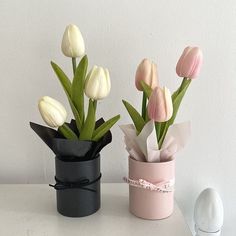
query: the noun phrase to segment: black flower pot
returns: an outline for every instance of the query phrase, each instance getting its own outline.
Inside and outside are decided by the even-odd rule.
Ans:
[[[87,140],[72,140],[66,139],[57,131],[51,128],[47,127],[31,122],[30,121],[30,126],[54,153],[56,155],[55,162],[56,176],[55,174],[56,185],[49,185],[57,190],[57,209],[60,214],[70,217],[81,217],[90,215],[96,212],[100,207],[100,180],[101,176],[100,169],[100,151],[108,144],[112,141],[112,136],[109,130],[98,142]],[[79,136],[75,120],[70,120],[72,121],[66,124]],[[97,128],[105,122],[101,117],[96,123]]]
[[[57,209],[59,213],[65,216],[72,217],[82,217],[90,215],[96,212],[100,207],[100,180],[101,176],[100,169],[100,153],[94,159],[81,161],[71,161],[69,157],[63,156],[55,156],[55,163],[56,175],[55,177],[56,183],[53,187],[56,189],[57,195]]]

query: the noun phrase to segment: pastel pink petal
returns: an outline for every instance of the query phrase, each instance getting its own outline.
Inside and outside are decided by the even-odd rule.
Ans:
[[[142,88],[140,82],[143,81],[147,83],[148,85],[149,83],[149,81],[148,81],[150,77],[151,73],[151,64],[149,60],[147,59],[143,59],[141,63],[139,65],[136,72],[135,81],[136,88],[141,91],[142,91]]]
[[[165,99],[162,92],[161,88],[157,87],[153,90],[153,91],[149,99],[148,108],[148,114],[150,119],[152,119],[156,121],[161,121],[165,120],[166,114]]]
[[[199,74],[202,64],[203,58],[202,53],[201,51],[197,51],[199,52],[195,52],[199,54],[196,56],[195,55],[195,59],[193,63],[192,70],[190,73],[189,79],[190,78],[196,78]]]
[[[139,65],[136,72],[135,79],[135,85],[138,90],[142,91],[141,81],[143,81],[153,89],[158,85],[158,81],[157,68],[156,64],[155,64],[148,59],[143,59],[141,63]]]
[[[176,73],[180,76],[182,77],[182,71],[183,63],[186,57],[186,56],[191,49],[191,47],[186,47],[183,52],[177,63],[176,69]]]
[[[197,77],[200,71],[202,63],[202,58],[203,58],[201,50],[197,47],[187,47],[182,54],[177,64],[176,69],[176,73],[179,75],[177,76],[189,78],[191,79]]]

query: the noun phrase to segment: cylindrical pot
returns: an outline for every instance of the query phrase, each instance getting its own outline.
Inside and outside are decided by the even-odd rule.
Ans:
[[[174,203],[174,189],[167,191],[153,191],[148,188],[144,188],[130,184],[129,189],[129,200],[130,212],[136,216],[141,218],[154,220],[155,219],[163,219],[169,217],[173,213]],[[173,160],[166,162],[153,163],[147,162],[141,162],[129,157],[129,179],[131,180],[138,181],[142,180],[147,181],[144,183],[150,183],[154,185],[157,185],[164,182],[169,183],[169,181],[174,184],[175,172],[175,160]]]
[[[95,159],[84,161],[66,161],[70,158],[64,157],[56,156],[55,161],[56,174],[55,178],[57,182],[55,186],[57,194],[57,209],[59,213],[65,216],[72,217],[81,217],[90,215],[96,212],[100,207],[100,176],[101,178],[100,169],[100,154]]]

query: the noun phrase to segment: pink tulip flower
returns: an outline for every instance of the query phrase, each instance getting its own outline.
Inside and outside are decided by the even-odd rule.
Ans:
[[[148,114],[149,118],[157,122],[163,122],[167,121],[172,117],[173,111],[173,106],[171,96],[171,94],[168,88],[164,87],[162,90],[160,87],[156,87],[153,91],[149,99],[148,106]]]
[[[196,78],[198,75],[200,71],[202,63],[203,57],[202,51],[197,47],[186,47],[183,52],[177,64],[176,69],[176,73],[181,77],[185,77],[191,79]]]
[[[143,91],[142,87],[140,83],[142,81],[143,81],[153,89],[158,85],[158,84],[157,65],[149,60],[150,59],[143,59],[141,63],[139,65],[136,72],[135,81],[136,88],[140,91]]]

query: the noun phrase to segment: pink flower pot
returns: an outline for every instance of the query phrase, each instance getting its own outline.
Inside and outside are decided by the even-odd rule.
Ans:
[[[130,212],[136,216],[141,218],[154,220],[155,219],[161,219],[169,217],[172,214],[174,206],[174,189],[165,192],[161,191],[151,191],[151,190],[135,186],[129,185],[129,202]],[[152,163],[136,161],[131,157],[129,157],[129,179],[137,181],[141,179],[149,182],[155,185],[166,181],[170,181],[174,182],[175,174],[175,160],[167,161],[169,162]]]

